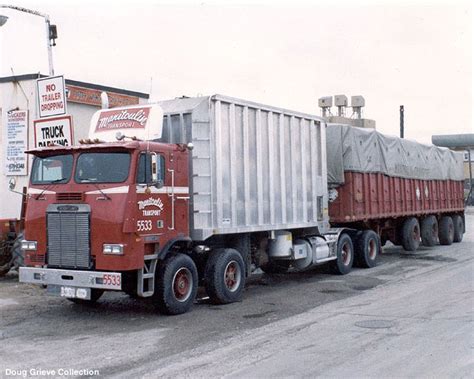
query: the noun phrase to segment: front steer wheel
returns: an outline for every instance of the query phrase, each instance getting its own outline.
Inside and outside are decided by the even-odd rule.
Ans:
[[[196,296],[198,284],[198,276],[197,269],[194,262],[189,256],[180,253],[169,257],[159,264],[157,275],[155,282],[155,291],[153,298],[157,307],[161,313],[172,315],[182,314],[188,311],[192,308],[194,300]]]
[[[208,259],[205,270],[205,282],[206,290],[212,303],[217,304],[225,304],[235,302],[241,299],[243,290],[245,285],[245,269],[244,262],[241,255],[237,250],[231,249],[217,249],[211,253]]]

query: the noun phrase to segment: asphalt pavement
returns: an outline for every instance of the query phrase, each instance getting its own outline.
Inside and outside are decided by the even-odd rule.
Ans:
[[[250,279],[242,302],[221,306],[210,305],[205,298],[198,300],[192,312],[172,317],[160,315],[150,303],[132,299],[121,293],[108,293],[93,307],[82,307],[48,295],[39,287],[18,283],[14,274],[0,280],[0,377],[50,377],[77,377],[85,374],[106,377],[237,377],[241,378],[298,377],[471,377],[474,370],[474,332],[473,323],[474,301],[474,213],[467,214],[467,232],[462,243],[421,249],[414,254],[407,254],[397,247],[386,247],[377,267],[370,269],[355,269],[347,276],[332,276],[322,267],[303,274],[258,275]]]

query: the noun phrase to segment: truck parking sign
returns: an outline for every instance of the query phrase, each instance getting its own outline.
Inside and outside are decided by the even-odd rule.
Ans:
[[[34,120],[35,140],[35,147],[45,147],[57,145],[70,146],[73,144],[72,122],[71,116],[62,116],[53,118]]]

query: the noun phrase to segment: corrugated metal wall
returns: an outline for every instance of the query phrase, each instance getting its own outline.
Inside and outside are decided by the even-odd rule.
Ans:
[[[191,168],[193,197],[192,202],[191,227],[193,239],[204,239],[214,234],[269,230],[314,226],[327,227],[327,212],[326,155],[325,132],[318,117],[215,95],[192,110],[192,138],[193,145]],[[169,118],[173,131],[185,124],[185,129],[190,127],[188,115],[183,114]]]

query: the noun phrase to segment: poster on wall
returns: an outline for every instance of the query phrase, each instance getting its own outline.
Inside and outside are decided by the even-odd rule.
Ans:
[[[16,176],[27,175],[27,156],[25,153],[28,147],[28,110],[9,111],[6,115],[6,125],[4,137],[4,174],[8,176]]]

